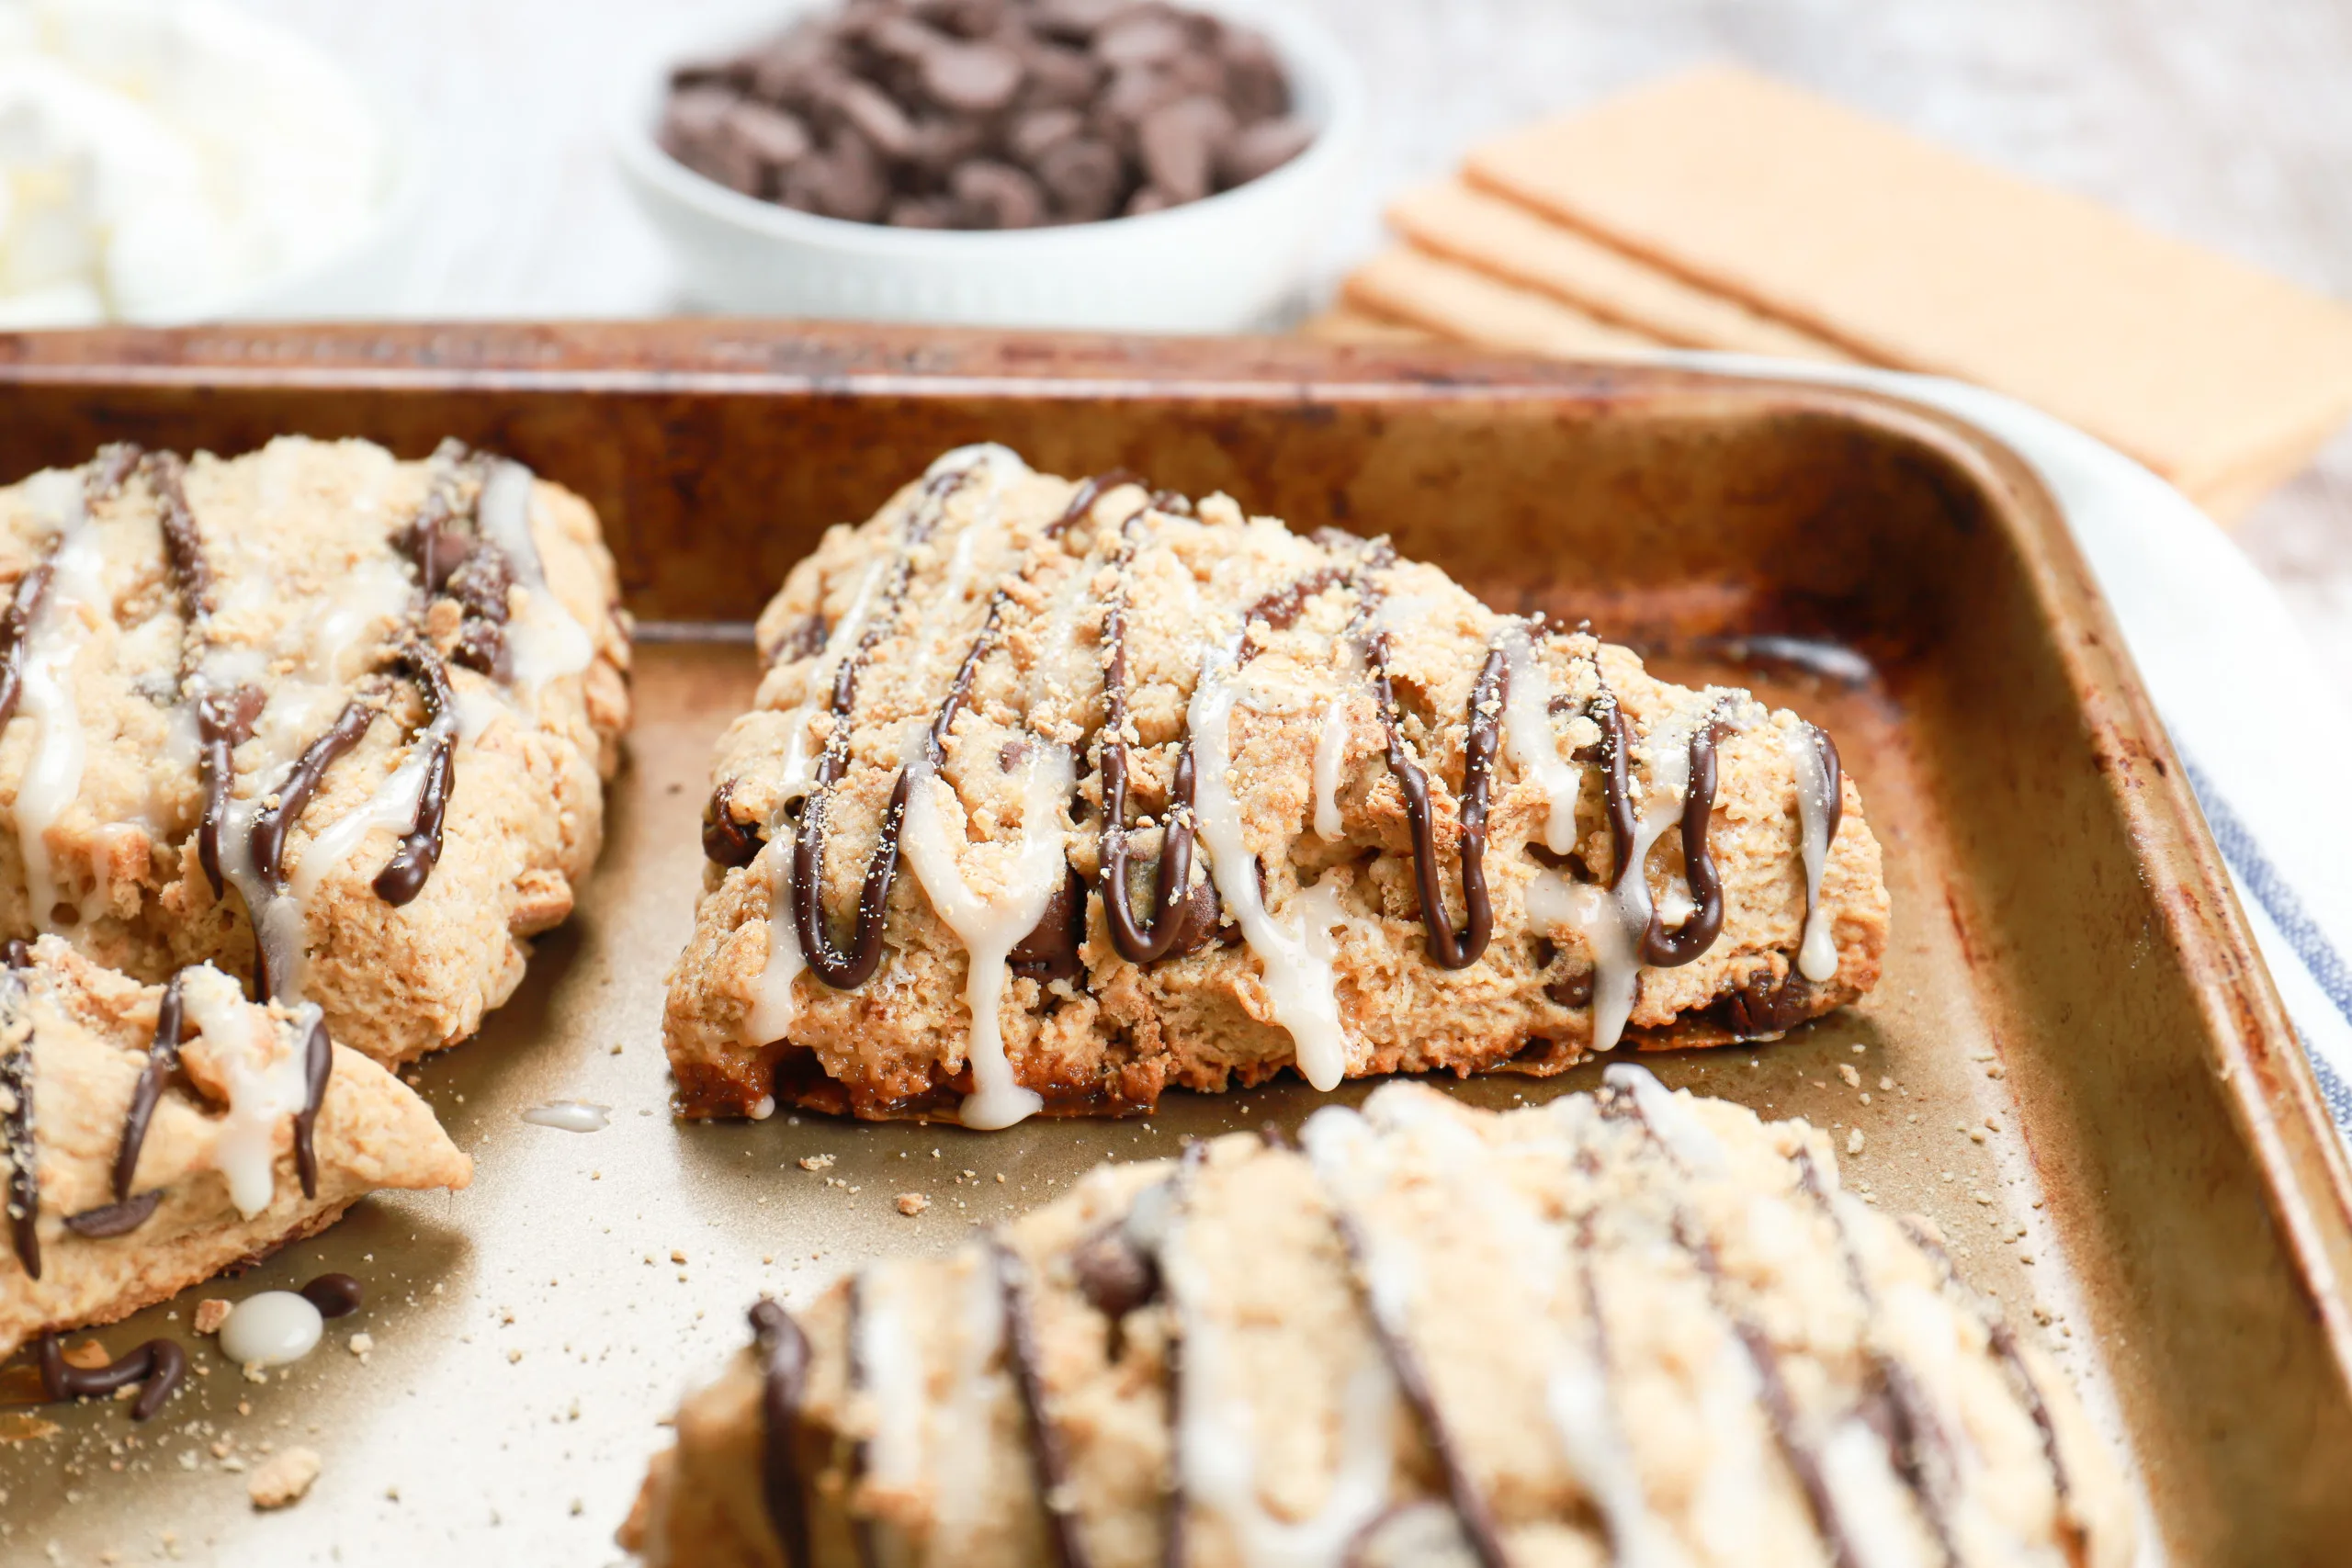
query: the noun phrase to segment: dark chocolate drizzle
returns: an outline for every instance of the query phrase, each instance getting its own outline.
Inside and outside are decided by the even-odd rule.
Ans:
[[[75,1235],[90,1239],[107,1239],[128,1234],[142,1225],[158,1206],[163,1196],[161,1189],[136,1197],[63,1217],[62,1224]]]
[[[334,1320],[357,1313],[365,1303],[365,1291],[359,1280],[345,1273],[331,1272],[316,1277],[303,1285],[299,1293],[314,1306],[324,1319]]]
[[[160,525],[167,560],[181,592],[187,619],[192,622],[209,615],[213,609],[215,577],[202,544],[201,534],[185,491],[186,462],[175,453],[164,451],[146,455],[140,464],[158,502]]]
[[[130,1408],[133,1421],[144,1422],[158,1413],[185,1379],[187,1364],[185,1350],[175,1341],[160,1338],[149,1340],[102,1369],[77,1368],[65,1360],[56,1335],[46,1331],[36,1338],[36,1355],[44,1393],[53,1403],[107,1394],[137,1382],[145,1385]]]
[[[895,570],[882,604],[836,671],[829,708],[832,722],[795,837],[790,885],[797,935],[808,965],[821,982],[836,989],[853,989],[869,978],[879,964],[887,904],[899,858],[900,836],[911,780],[905,767],[899,770],[865,876],[851,941],[846,951],[835,945],[823,906],[823,830],[832,792],[847,767],[858,678],[870,656],[894,625],[913,577],[913,550],[931,536],[949,498],[972,478],[971,468],[945,471],[929,480],[903,529]],[[965,693],[956,689],[926,736],[927,753],[936,750]],[[993,598],[982,638],[991,637],[1001,608]],[[973,660],[968,657],[957,681],[967,683]]]
[[[1327,1190],[1335,1223],[1365,1305],[1366,1320],[1405,1400],[1420,1423],[1445,1478],[1448,1495],[1465,1540],[1481,1568],[1512,1568],[1490,1506],[1476,1486],[1442,1416],[1419,1354],[1403,1332],[1389,1324],[1374,1302],[1365,1235],[1357,1216]]]
[[[872,1517],[855,1512],[854,1505],[857,1489],[870,1471],[871,1441],[860,1436],[850,1443],[848,1484],[843,1500],[851,1505],[851,1529],[853,1551],[858,1568],[879,1568],[880,1554],[876,1522]],[[845,1306],[845,1332],[846,1382],[853,1397],[865,1393],[871,1382],[860,1348],[866,1281],[865,1270],[853,1271],[847,1282]]]
[[[1800,1145],[1795,1156],[1800,1186],[1834,1232],[1849,1286],[1864,1314],[1863,1348],[1883,1397],[1889,1427],[1885,1434],[1893,1466],[1912,1494],[1948,1565],[1960,1563],[1952,1517],[1956,1494],[1961,1486],[1957,1456],[1931,1400],[1909,1365],[1871,1338],[1866,1325],[1878,1316],[1877,1300],[1858,1251],[1808,1150]]]
[[[1763,1330],[1725,1298],[1725,1278],[1711,1239],[1679,1200],[1673,1204],[1673,1240],[1691,1259],[1707,1284],[1712,1303],[1740,1343],[1757,1378],[1762,1404],[1779,1448],[1804,1496],[1818,1534],[1829,1550],[1835,1568],[1860,1568],[1860,1561],[1840,1518],[1819,1455],[1801,1431],[1793,1400],[1776,1349]],[[1636,1094],[1605,1087],[1598,1099],[1602,1116],[1633,1123],[1659,1156],[1679,1173],[1681,1162],[1649,1121]]]
[[[1605,886],[1613,890],[1621,885],[1631,864],[1636,825],[1629,781],[1631,739],[1629,728],[1616,696],[1603,682],[1589,712],[1601,730],[1601,755],[1604,806],[1611,830],[1611,870]],[[1594,662],[1596,680],[1600,679],[1597,658]]]
[[[287,884],[282,866],[285,835],[302,814],[330,767],[365,737],[376,716],[376,709],[355,699],[346,705],[332,726],[306,747],[277,788],[277,805],[265,807],[254,818],[250,839],[250,852],[254,869],[270,889],[281,892]]]
[[[1898,1222],[1907,1237],[1935,1264],[1944,1291],[1960,1294],[1987,1327],[1990,1344],[2011,1377],[2024,1404],[2040,1435],[2057,1498],[2064,1506],[2072,1496],[2071,1478],[2062,1453],[2055,1424],[2036,1379],[2025,1361],[2014,1333],[2002,1314],[1987,1306],[1984,1299],[1960,1278],[1939,1235],[1917,1215],[1903,1215]]]
[[[1057,1568],[1091,1568],[1070,1483],[1067,1447],[1047,1408],[1035,1326],[1028,1305],[1027,1266],[994,1229],[987,1234],[986,1245],[998,1278],[1004,1325],[1006,1358],[1022,1409],[1041,1503],[1046,1516]]]
[[[1842,780],[1841,759],[1834,740],[1825,729],[1808,723],[1804,726],[1809,740],[1820,760],[1824,772],[1826,818],[1823,852],[1826,863],[1830,846],[1834,845],[1842,819]],[[1815,910],[1814,887],[1808,877],[1805,918],[1808,924]]]
[[[413,680],[423,702],[426,722],[417,737],[428,748],[424,775],[412,825],[371,886],[379,897],[395,908],[405,906],[421,893],[440,857],[447,800],[454,784],[454,754],[456,743],[456,696],[441,657],[428,645],[420,641],[402,651],[401,662]]]
[[[779,1543],[786,1568],[812,1568],[814,1559],[808,1506],[797,1456],[797,1427],[809,1372],[809,1347],[804,1333],[786,1310],[772,1299],[763,1297],[749,1312],[762,1378],[763,1433],[761,1464],[763,1495],[769,1521]]]
[[[1457,931],[1446,911],[1428,774],[1411,757],[1405,737],[1389,667],[1391,632],[1375,619],[1381,591],[1363,574],[1393,566],[1394,554],[1384,540],[1368,550],[1356,580],[1359,595],[1357,629],[1384,732],[1386,760],[1404,795],[1412,840],[1419,915],[1431,960],[1442,968],[1459,971],[1478,962],[1492,937],[1493,911],[1482,865],[1487,841],[1486,821],[1507,667],[1501,649],[1490,649],[1472,689],[1465,731],[1464,784],[1458,810],[1460,873],[1466,924]]]
[[[18,581],[11,604],[0,616],[0,726],[5,726],[14,714],[21,691],[24,659],[32,624],[51,583],[53,561],[46,558],[31,566]]]
[[[54,542],[48,556],[31,565],[18,580],[10,604],[0,615],[0,728],[12,717],[20,694],[25,650],[33,622],[52,582]],[[98,450],[96,469],[85,487],[85,503],[115,492],[141,460],[141,450],[131,444],[112,444]]]
[[[197,699],[195,708],[199,739],[198,764],[203,804],[198,836],[198,858],[216,899],[223,896],[226,886],[220,862],[220,836],[234,781],[234,749],[248,739],[266,701],[266,694],[252,686],[241,685],[226,692],[205,691]]]
[[[183,971],[175,973],[163,988],[146,1061],[130,1100],[112,1171],[112,1190],[118,1204],[130,1199],[142,1145],[162,1093],[176,1066],[185,1032]]]
[[[1710,949],[1721,932],[1724,912],[1720,874],[1713,860],[1710,840],[1711,818],[1718,782],[1717,744],[1734,730],[1728,721],[1717,716],[1698,727],[1689,741],[1686,787],[1680,822],[1687,886],[1697,908],[1680,927],[1669,931],[1655,907],[1642,938],[1642,955],[1644,962],[1661,968],[1688,964]]]
[[[0,1057],[0,1088],[8,1090],[13,1103],[4,1118],[0,1118],[0,1145],[11,1164],[6,1201],[15,1252],[29,1279],[41,1279],[42,1262],[38,1232],[39,1182],[36,1164],[33,1042],[28,1014],[27,1033],[13,1051]],[[21,940],[9,940],[2,950],[8,973],[6,982],[14,999],[21,1003],[27,991],[21,973],[30,963],[28,945]]]
[[[313,1019],[304,1042],[305,1101],[294,1120],[294,1141],[299,1179],[305,1200],[316,1199],[319,1168],[315,1146],[315,1127],[332,1072],[333,1061],[332,1043],[322,1018]]]
[[[434,476],[416,515],[398,537],[397,544],[415,563],[426,600],[447,596],[460,606],[460,618],[449,660],[503,682],[511,677],[510,655],[504,630],[515,570],[500,547],[479,533],[478,507],[490,460],[453,439],[445,441],[434,455]]]

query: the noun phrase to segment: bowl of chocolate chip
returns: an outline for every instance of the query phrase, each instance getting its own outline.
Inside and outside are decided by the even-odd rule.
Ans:
[[[1295,304],[1353,175],[1365,117],[1362,83],[1342,47],[1296,17],[1132,0],[839,0],[691,44],[617,106],[614,141],[629,186],[673,251],[688,304],[730,313],[1105,330],[1227,332],[1272,325]]]

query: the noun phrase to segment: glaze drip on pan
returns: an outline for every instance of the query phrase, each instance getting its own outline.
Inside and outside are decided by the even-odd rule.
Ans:
[[[768,608],[761,703],[722,739],[703,832],[711,869],[695,937],[673,976],[665,1032],[687,1112],[763,1114],[780,1101],[869,1116],[948,1116],[996,1127],[1030,1113],[1146,1109],[1170,1082],[1215,1089],[1291,1067],[1319,1089],[1367,1073],[1423,1069],[1554,1071],[1619,1043],[1699,1043],[1772,1034],[1850,999],[1874,983],[1886,912],[1876,852],[1826,734],[1733,688],[1691,691],[1654,680],[1625,649],[1487,610],[1434,570],[1331,529],[1305,539],[1217,496],[1198,505],[1112,472],[1070,484],[989,446],[952,451],[862,529],[836,528]]]
[[[2117,1469],[2054,1369],[2007,1331],[1999,1308],[1956,1280],[1933,1233],[1900,1225],[1841,1190],[1826,1137],[1802,1122],[1765,1122],[1739,1106],[1669,1092],[1640,1066],[1613,1066],[1602,1090],[1498,1116],[1417,1085],[1383,1086],[1358,1110],[1324,1108],[1291,1140],[1234,1134],[1170,1159],[1098,1168],[1069,1195],[944,1258],[870,1263],[797,1315],[763,1302],[752,1351],[680,1410],[677,1447],[657,1458],[624,1540],[656,1566],[701,1561],[717,1531],[776,1548],[791,1568],[854,1564],[1440,1564],[1620,1563],[1634,1568],[1962,1562],[2005,1568],[2120,1568],[2132,1555],[2132,1511]],[[736,1509],[755,1453],[761,1513]]]

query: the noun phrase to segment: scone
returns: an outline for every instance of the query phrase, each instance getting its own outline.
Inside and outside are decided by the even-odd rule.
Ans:
[[[1878,849],[1825,733],[1736,689],[1691,690],[1654,680],[1628,650],[1489,610],[1435,569],[1332,530],[1304,538],[1216,495],[1197,506],[1114,475],[1072,484],[989,446],[949,452],[863,526],[832,529],[761,617],[762,687],[719,744],[703,840],[711,863],[691,941],[671,974],[664,1036],[685,1113],[766,1115],[779,1101],[871,1117],[941,1116],[996,1128],[1035,1112],[1148,1109],[1168,1084],[1215,1090],[1292,1068],[1320,1089],[1363,1074],[1504,1068],[1548,1075],[1601,1050],[1765,1038],[1860,996],[1876,981],[1888,924]]]
[[[252,1004],[237,980],[207,964],[184,968],[163,986],[146,986],[98,966],[54,935],[7,944],[0,982],[0,1148],[11,1244],[0,1267],[0,1360],[37,1334],[115,1320],[237,1263],[322,1229],[371,1190],[466,1187],[472,1165],[444,1134],[429,1107],[386,1069],[329,1040],[318,1005]]]
[[[0,491],[0,582],[13,581],[0,647],[0,936],[57,934],[96,961],[149,982],[204,961],[254,983],[256,996],[319,1005],[337,1043],[391,1065],[464,1038],[521,980],[529,936],[563,920],[602,839],[602,786],[628,715],[626,632],[616,614],[615,572],[586,505],[514,464],[447,446],[429,461],[402,462],[367,442],[284,438],[233,460],[110,447],[80,469],[44,471]]]
[[[677,1412],[675,1446],[656,1457],[623,1541],[663,1567],[1060,1564],[1064,1568],[1216,1568],[1251,1563],[1595,1568],[1609,1563],[1769,1568],[1948,1562],[1980,1568],[2120,1568],[2132,1556],[2131,1508],[2115,1464],[2052,1366],[1961,1282],[1924,1222],[1895,1223],[1842,1191],[1827,1138],[1801,1122],[1765,1122],[1734,1104],[1668,1092],[1642,1067],[1618,1065],[1602,1091],[1499,1115],[1469,1110],[1419,1084],[1384,1085],[1357,1111],[1329,1106],[1308,1120],[1298,1149],[1243,1134],[1189,1147],[1182,1160],[1099,1167],[1069,1195],[948,1258],[868,1265],[795,1320],[771,1301],[754,1308],[755,1344]]]

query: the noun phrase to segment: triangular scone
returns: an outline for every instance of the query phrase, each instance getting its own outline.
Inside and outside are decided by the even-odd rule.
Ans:
[[[754,1346],[677,1412],[675,1447],[658,1456],[623,1539],[654,1565],[1091,1564],[1097,1568],[1340,1562],[1380,1568],[1671,1562],[1695,1568],[1949,1562],[1999,1568],[2119,1568],[2132,1558],[2132,1509],[2112,1457],[2054,1368],[1962,1281],[1926,1222],[1893,1220],[1842,1190],[1828,1138],[1802,1122],[1764,1122],[1738,1105],[1668,1092],[1642,1067],[1612,1066],[1603,1091],[1501,1114],[1475,1111],[1419,1084],[1384,1085],[1358,1111],[1329,1106],[1307,1120],[1298,1146],[1243,1134],[1193,1146],[1182,1159],[1100,1167],[1069,1195],[948,1257],[867,1264],[795,1318],[769,1301],[753,1309]]]
[[[246,1259],[322,1229],[372,1190],[466,1187],[472,1162],[449,1141],[428,1106],[388,1071],[356,1052],[326,1043],[317,1007],[251,1004],[236,982],[208,964],[184,969],[166,986],[146,986],[89,962],[56,937],[42,937],[0,975],[0,1171],[6,1178],[8,1234],[0,1250],[0,1359],[41,1331],[113,1321]],[[122,1160],[135,1111],[151,1106],[127,1172]]]
[[[1080,1113],[1149,1107],[1167,1085],[1215,1090],[1292,1068],[1318,1088],[1380,1072],[1560,1071],[1599,1050],[1770,1037],[1863,994],[1877,981],[1889,910],[1877,845],[1825,733],[1734,688],[1690,689],[1653,679],[1632,651],[1489,609],[1436,569],[1329,529],[1306,538],[1216,495],[1195,506],[1114,474],[1078,483],[1033,471],[1001,446],[951,452],[861,527],[833,529],[764,612],[758,633],[767,666],[756,704],[721,739],[704,835],[711,866],[691,940],[671,976],[664,1036],[687,1113],[762,1115],[778,1103],[1000,1126],[1040,1109]]]
[[[402,462],[373,444],[285,438],[234,459],[110,447],[79,469],[47,470],[0,491],[0,936],[60,932],[97,961],[152,982],[196,962],[250,976],[265,960],[273,998],[319,1003],[337,1041],[389,1064],[464,1039],[521,981],[530,936],[564,919],[602,840],[602,785],[628,718],[627,640],[613,568],[586,504],[515,464],[450,446],[425,461]]]

